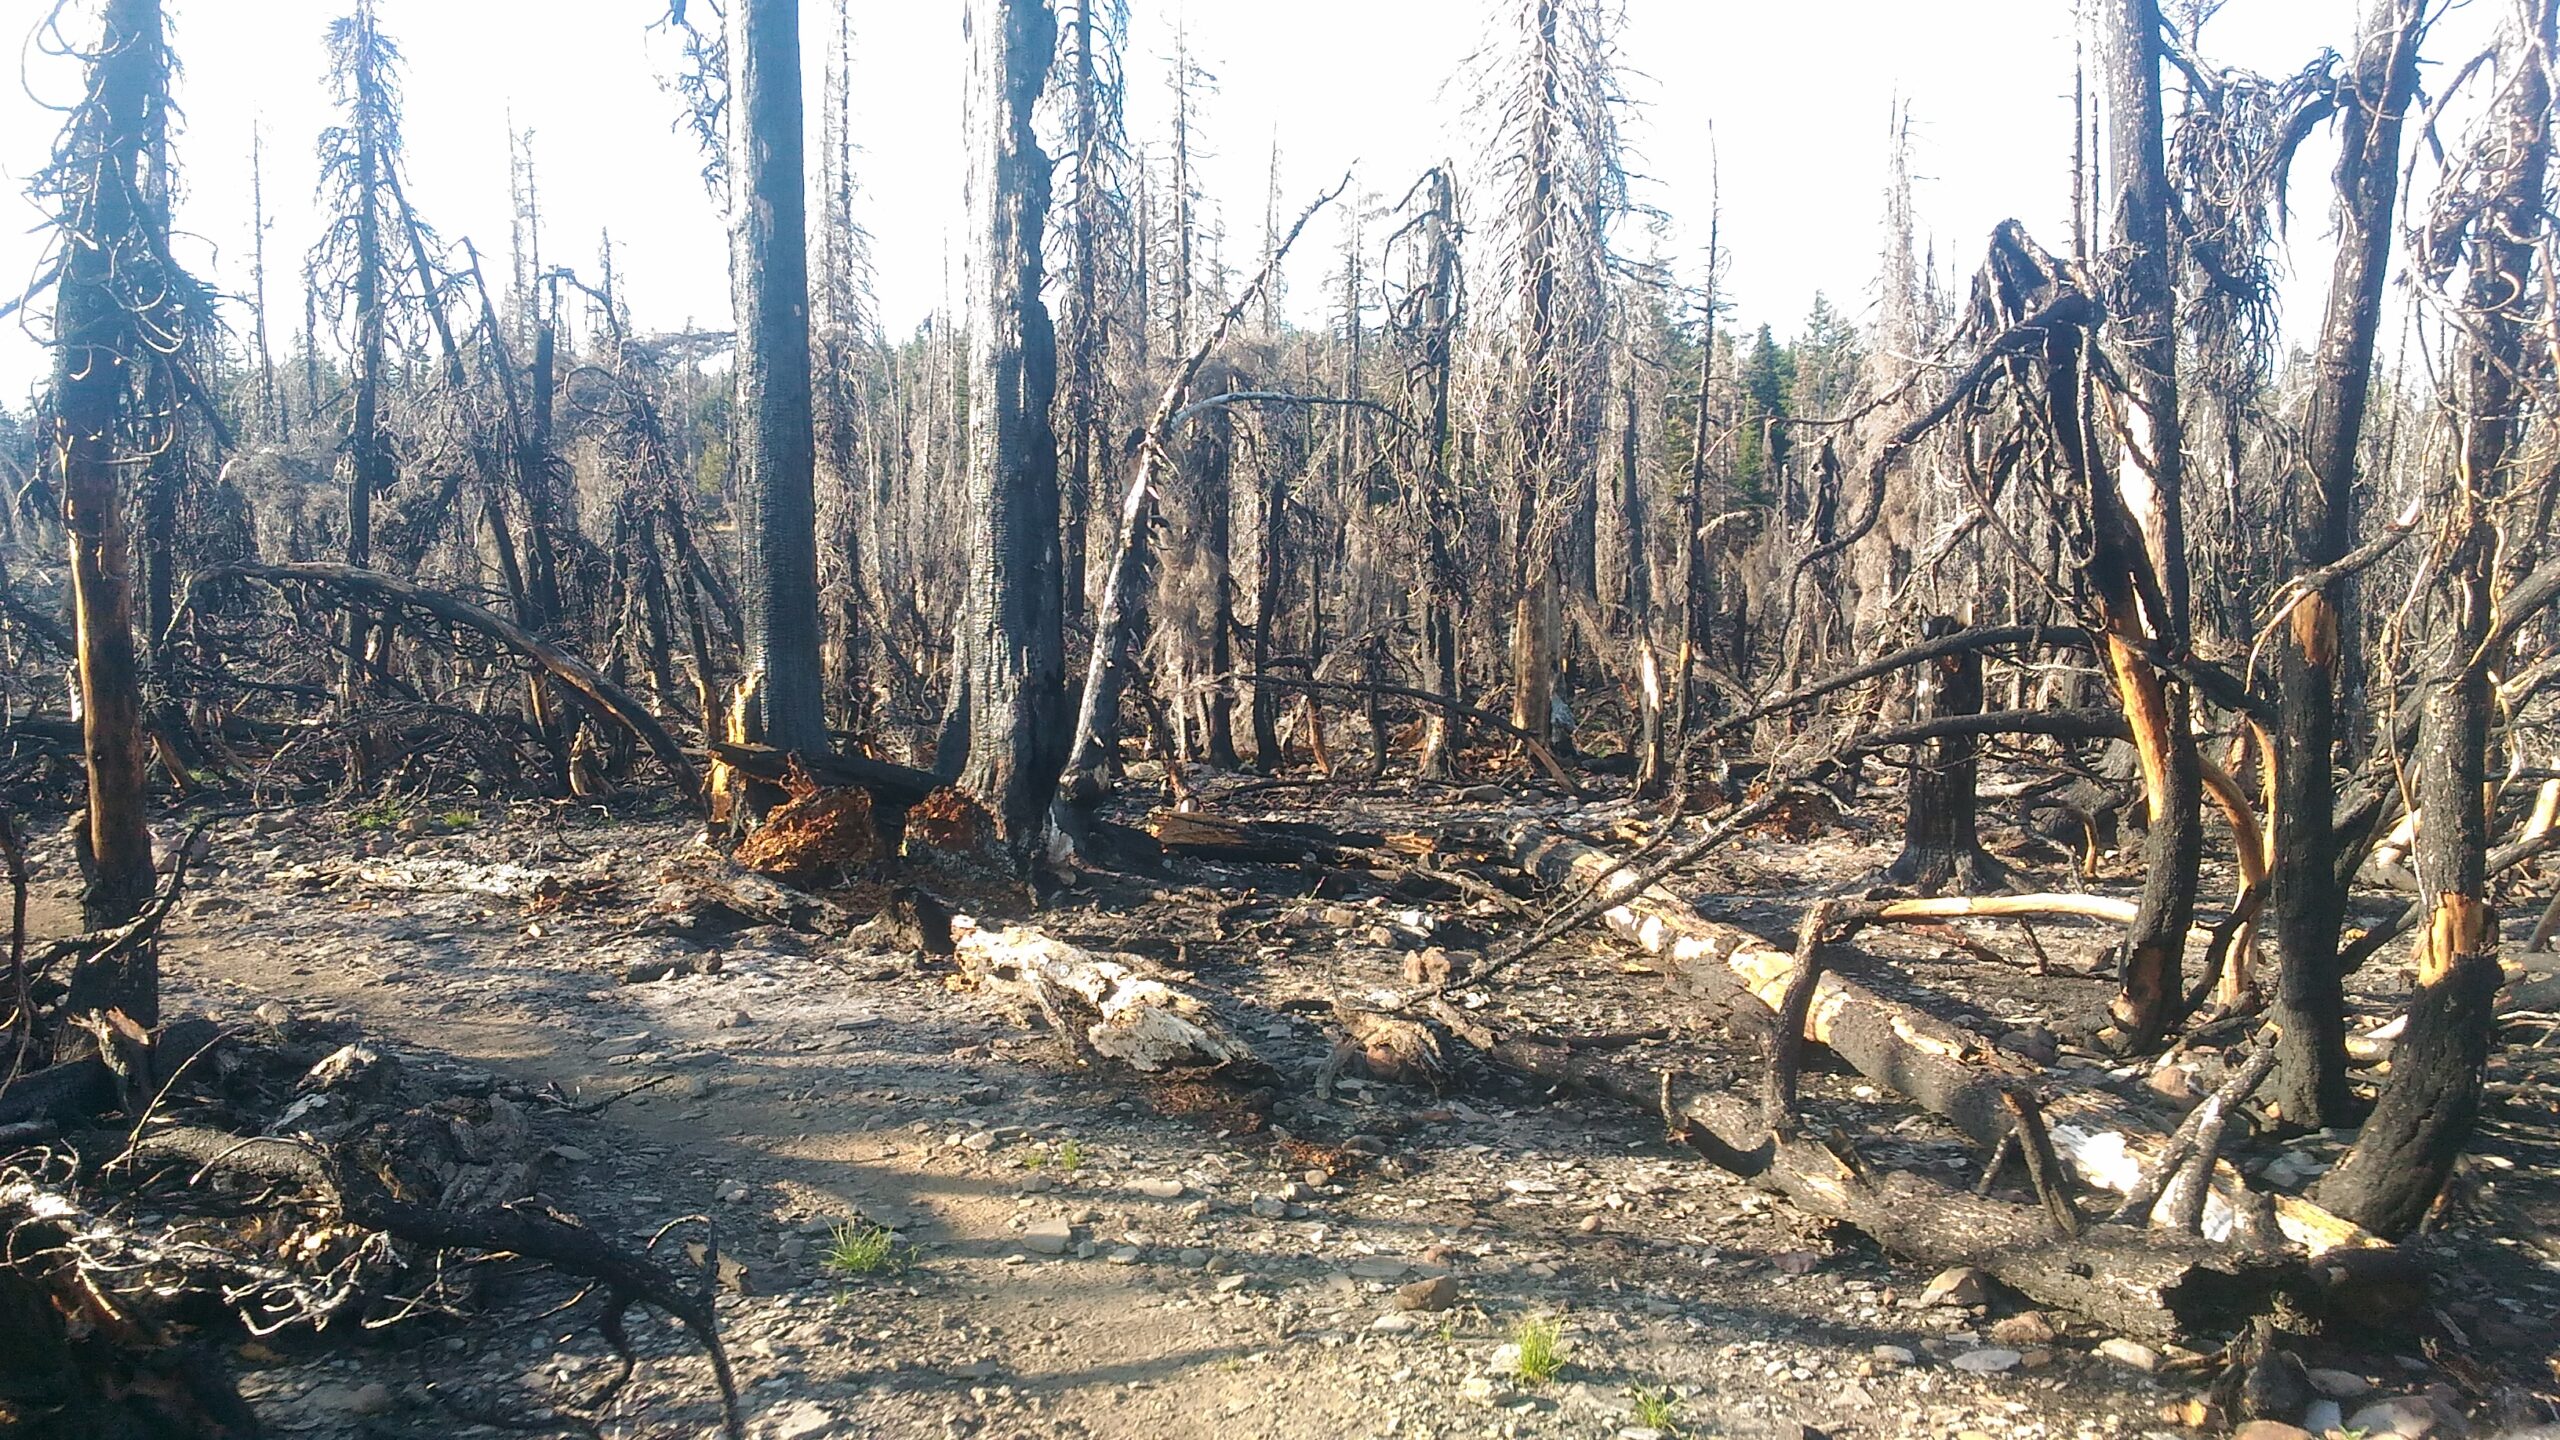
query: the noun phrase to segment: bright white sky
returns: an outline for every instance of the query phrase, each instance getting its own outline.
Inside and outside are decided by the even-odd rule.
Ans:
[[[1878,249],[1889,108],[1898,94],[1915,107],[1917,211],[1943,268],[1967,270],[1993,224],[2015,214],[2057,250],[2065,242],[2073,8],[2062,0],[1629,0],[1621,44],[1637,109],[1629,125],[1648,200],[1672,215],[1671,256],[1695,275],[1718,156],[1734,324],[1792,330],[1819,288],[1862,315]],[[666,0],[379,0],[383,26],[404,48],[411,197],[448,239],[468,235],[502,267],[508,232],[507,118],[535,133],[548,260],[592,271],[600,232],[611,230],[618,273],[642,329],[728,324],[724,230],[663,80],[679,61],[669,37],[646,31]],[[1177,13],[1186,15],[1193,51],[1221,83],[1205,107],[1206,189],[1227,220],[1230,265],[1247,262],[1260,241],[1270,143],[1279,138],[1287,213],[1355,164],[1360,186],[1390,203],[1434,160],[1473,161],[1453,77],[1507,0],[1294,0],[1283,6],[1132,0],[1130,128],[1145,143],[1165,133],[1164,63]],[[280,338],[298,324],[300,258],[315,234],[313,140],[329,119],[321,37],[343,0],[168,0],[180,60],[182,209],[193,264],[235,293],[249,286],[251,130],[265,132],[270,291]],[[900,335],[940,303],[960,196],[960,0],[856,0],[856,122],[884,319]],[[2355,0],[2233,0],[2206,35],[2215,58],[2277,72],[2353,40]],[[0,85],[0,177],[13,197],[45,158],[59,120],[42,106],[77,95],[75,65],[28,46],[20,85]],[[2304,330],[2328,268],[2325,139],[2307,150],[2296,173],[2298,269],[2287,328]],[[23,199],[0,199],[0,291],[15,293],[42,254],[44,217]],[[0,403],[21,406],[47,362],[15,318],[0,325]],[[1315,315],[1336,232],[1321,219],[1291,264],[1292,310]],[[812,123],[832,4],[803,0]],[[0,0],[0,31],[16,39],[53,0]]]

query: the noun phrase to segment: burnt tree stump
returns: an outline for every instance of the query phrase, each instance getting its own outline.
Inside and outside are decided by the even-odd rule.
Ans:
[[[1967,894],[2007,887],[2008,869],[1980,847],[1977,830],[1978,739],[1968,735],[1948,735],[1915,745],[1909,762],[1903,848],[1884,873],[1886,881],[1927,895],[1951,889]],[[1967,651],[1941,657],[1918,668],[1913,717],[1921,722],[1981,713],[1984,702],[1983,666],[1979,652]],[[1923,642],[1953,635],[1962,627],[1952,617],[1934,616],[1922,623]]]

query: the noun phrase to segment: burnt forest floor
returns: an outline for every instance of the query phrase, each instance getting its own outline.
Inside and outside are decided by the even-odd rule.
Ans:
[[[1425,945],[1476,951],[1521,922],[1490,901],[1397,899],[1384,873],[1169,859],[1158,876],[1091,875],[1031,917],[1049,935],[1145,956],[1207,998],[1282,1076],[1267,1128],[1225,1105],[1073,1066],[1033,1015],[945,984],[949,966],[877,939],[756,926],[709,938],[672,933],[653,906],[668,865],[701,851],[696,824],[581,805],[491,804],[386,812],[274,811],[217,822],[166,938],[171,1011],[351,1026],[459,1090],[531,1100],[549,1146],[543,1193],[609,1235],[639,1243],[680,1215],[711,1214],[734,1265],[719,1310],[761,1436],[1252,1437],[1614,1436],[1644,1429],[1639,1393],[1663,1398],[1679,1435],[2083,1437],[2183,1434],[2162,1413],[2211,1377],[2170,1354],[2153,1374],[2098,1351],[2108,1334],[1995,1297],[1975,1308],[1918,1304],[1930,1278],[1718,1171],[1627,1114],[1467,1067],[1447,1096],[1351,1081],[1319,1103],[1310,1084],[1333,1043],[1322,1001],[1403,986],[1404,956]],[[2393,1395],[2435,1394],[2485,1434],[2545,1417],[2560,1296],[2550,1089],[2512,1053],[2462,1199],[2422,1248],[2447,1274],[2431,1318],[2393,1334],[2307,1342],[2307,1354]],[[456,1415],[582,1393],[610,1364],[593,1329],[540,1313],[554,1294],[531,1287],[471,1325],[420,1322],[353,1349],[241,1348],[244,1391],[278,1433],[390,1437],[504,1434]],[[1871,934],[1857,978],[1983,1033],[2032,1045],[2105,1001],[2103,932],[2041,925],[2042,966],[2016,926],[1983,922],[1968,950],[1943,933]],[[1589,926],[1471,1003],[1524,1026],[1582,1033],[1671,1029],[1637,1054],[1665,1066],[1732,1041],[1690,1029],[1651,965]],[[1746,837],[1673,882],[1709,915],[1784,936],[1807,901],[1855,888],[1892,853],[1892,826],[1852,817],[1807,837]],[[1392,833],[1492,830],[1539,814],[1623,850],[1608,808],[1394,784],[1210,789],[1213,807]],[[1807,1112],[1881,1162],[1971,1174],[1980,1158],[1941,1124],[1842,1071],[1808,1077]],[[634,1332],[646,1364],[604,1434],[710,1435],[718,1415],[705,1361],[656,1316]],[[1539,1318],[1559,1323],[1566,1364],[1544,1385],[1500,1378],[1494,1351]],[[822,1263],[838,1225],[895,1230],[892,1265],[851,1277]],[[68,846],[59,834],[37,846],[40,915],[69,911]],[[2318,1138],[2234,1155],[2304,1179],[2335,1147]],[[1397,1309],[1396,1289],[1445,1274],[1456,1288],[1447,1309]],[[2381,1019],[2399,982],[2372,966],[2358,1006]],[[2063,1050],[2065,1078],[2106,1080],[2098,1060]],[[2037,883],[2069,889],[2068,864],[2051,859]],[[2125,893],[2125,861],[2099,883]]]

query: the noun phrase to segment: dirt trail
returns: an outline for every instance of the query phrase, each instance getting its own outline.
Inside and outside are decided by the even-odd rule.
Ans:
[[[1371,897],[1327,902],[1269,894],[1269,917],[1231,932],[1200,920],[1257,897],[1236,873],[1112,893],[1044,912],[1044,927],[1184,955],[1192,979],[1291,1080],[1271,1134],[1229,1133],[1215,1116],[1155,1114],[1125,1082],[1079,1074],[1005,1003],[952,991],[921,957],[774,929],[742,930],[708,949],[642,925],[658,869],[692,843],[673,823],[558,824],[558,813],[524,807],[377,835],[313,816],[231,823],[169,931],[173,1008],[344,1017],[465,1083],[547,1085],[583,1105],[656,1081],[589,1116],[552,1108],[550,1194],[607,1232],[641,1240],[681,1214],[710,1212],[746,1273],[723,1313],[761,1435],[1199,1437],[1612,1436],[1643,1431],[1638,1394],[1663,1396],[1682,1433],[1739,1436],[2126,1436],[2160,1431],[2159,1407],[2190,1383],[2135,1373],[2093,1352],[2105,1335],[2001,1308],[1915,1307],[1925,1276],[1887,1263],[1854,1235],[1821,1230],[1621,1118],[1526,1092],[1437,1097],[1358,1086],[1324,1107],[1302,1093],[1329,1043],[1319,1024],[1278,1004],[1392,981],[1404,925],[1445,923]],[[607,1358],[597,1337],[559,1323],[495,1328],[255,1371],[248,1389],[284,1431],[391,1436],[478,1434],[426,1402],[427,1377],[468,1401],[500,1377],[543,1388],[592,1382]],[[608,1434],[709,1434],[708,1372],[671,1331],[653,1326],[643,1345],[655,1362]],[[820,1264],[835,1226],[866,1221],[897,1230],[911,1261],[891,1274],[839,1277]],[[1560,1319],[1567,1364],[1544,1385],[1502,1379],[1496,1352],[1531,1316]],[[1532,1000],[1616,976],[1625,958],[1599,945],[1562,954]],[[546,873],[602,898],[552,914],[533,914],[522,891]],[[1450,1309],[1399,1310],[1397,1289],[1446,1274],[1455,1288]],[[1905,1122],[1911,1163],[1968,1164],[1963,1150]],[[1820,1078],[1823,1102],[1874,1119],[1874,1093],[1838,1076]],[[1602,997],[1594,1024],[1656,1023],[1637,1000]],[[632,967],[708,968],[719,971],[625,984]],[[2383,1383],[2413,1387],[2430,1375],[2420,1360]]]

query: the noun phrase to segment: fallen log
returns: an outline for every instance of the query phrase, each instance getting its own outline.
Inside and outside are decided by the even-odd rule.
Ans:
[[[1202,1070],[1241,1071],[1260,1068],[1249,1046],[1229,1032],[1206,1002],[1117,960],[1106,959],[1023,926],[988,931],[964,914],[950,921],[959,975],[952,978],[955,988],[981,986],[1029,999],[1080,1061],[1110,1060],[1144,1074]]]
[[[578,657],[530,633],[508,619],[471,602],[386,573],[359,566],[326,562],[300,562],[281,565],[236,563],[205,571],[190,581],[187,605],[200,585],[235,576],[262,580],[274,584],[299,583],[336,591],[351,600],[413,609],[443,622],[480,633],[540,667],[577,694],[598,713],[621,725],[650,750],[680,791],[700,804],[706,792],[691,760],[652,713],[631,694]]]
[[[2041,1069],[1985,1040],[1911,1007],[1890,1001],[1835,973],[1824,973],[1808,1010],[1804,1036],[1827,1046],[1863,1075],[1936,1113],[1990,1151],[2017,1127],[2011,1097],[2029,1097]],[[1519,867],[1549,884],[1596,884],[1615,904],[1601,918],[1620,938],[1670,962],[1674,985],[1719,1003],[1738,990],[1774,1014],[1782,1007],[1796,965],[1795,953],[1740,928],[1708,919],[1659,884],[1637,889],[1605,851],[1531,824],[1513,831],[1513,854]],[[2082,1182],[2096,1188],[2130,1194],[2164,1142],[2120,1097],[2101,1089],[2048,1097],[2041,1108],[2055,1148]],[[2373,1235],[2305,1199],[2279,1194],[2273,1201],[2282,1235],[2312,1253],[2381,1244]],[[2228,1237],[2256,1202],[2235,1169],[2219,1163],[2202,1215],[2203,1233],[2216,1241]],[[1877,909],[1924,912],[1945,902],[1905,900]]]
[[[750,777],[777,785],[789,783],[791,766],[795,760],[809,779],[824,787],[860,788],[872,794],[875,804],[897,813],[914,806],[943,783],[931,772],[853,753],[810,754],[780,751],[768,746],[714,739],[708,748],[715,757]]]
[[[1362,848],[1374,850],[1385,842],[1381,835],[1347,833],[1305,822],[1245,821],[1200,812],[1166,808],[1151,812],[1143,826],[1164,851],[1199,858],[1248,862],[1294,864],[1308,859],[1335,864]]]
[[[1665,1072],[1649,1073],[1566,1045],[1504,1036],[1452,1007],[1439,1006],[1435,1014],[1499,1068],[1617,1101],[1642,1113],[1659,1114],[1676,1135],[1720,1167],[1776,1190],[1809,1214],[1853,1225],[1889,1251],[1927,1267],[1974,1266],[2038,1302],[2085,1316],[2121,1333],[2158,1343],[2227,1327],[2263,1310],[2278,1293],[2306,1279],[2300,1260],[2279,1252],[2249,1251],[2131,1227],[2093,1226],[2075,1236],[2060,1231],[2044,1208],[1979,1197],[1909,1173],[1875,1173],[1815,1140],[1777,1135],[1766,1126],[1760,1108],[1727,1087]]]

